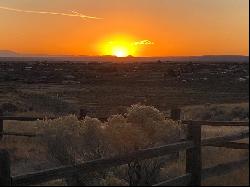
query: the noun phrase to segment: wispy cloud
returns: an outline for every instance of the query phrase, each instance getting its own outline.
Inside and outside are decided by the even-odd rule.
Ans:
[[[55,12],[43,11],[27,10],[12,8],[8,7],[0,6],[0,9],[8,11],[18,12],[23,13],[40,14],[56,15],[63,16],[74,17],[78,17],[84,19],[102,19],[104,18],[100,18],[92,16],[85,15],[75,11],[71,11],[71,13]]]
[[[149,40],[144,40],[140,41],[134,42],[134,45],[154,45],[154,42],[153,42]]]

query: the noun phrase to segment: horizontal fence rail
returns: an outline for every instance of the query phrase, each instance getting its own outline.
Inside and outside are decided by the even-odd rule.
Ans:
[[[226,142],[231,141],[235,141],[247,138],[249,138],[249,130],[245,130],[240,132],[234,133],[220,137],[216,137],[208,138],[202,140],[202,146],[205,146],[210,145],[216,143]]]
[[[188,120],[184,120],[180,122],[184,123],[182,124],[193,125],[209,126],[238,126],[236,127],[242,126],[249,127],[249,122],[243,121],[231,122],[233,121],[196,121]]]
[[[247,127],[249,126],[249,122],[217,122],[199,121],[182,121],[183,124],[197,126],[197,125],[204,126],[238,126]],[[6,117],[0,116],[0,124],[2,119],[2,121],[25,121],[30,122],[47,119],[52,120],[57,118],[49,118],[43,117],[45,118],[39,117],[41,118],[25,117]],[[4,132],[2,128],[2,132],[0,129],[0,136],[14,136],[27,137],[34,138],[32,137],[42,136],[42,134],[26,133],[20,132],[22,133],[14,132]],[[215,143],[214,146],[216,146]],[[209,145],[212,146],[214,145]]]
[[[227,174],[238,169],[240,169],[245,166],[248,166],[249,159],[248,157],[240,160],[239,160],[226,163],[222,164],[219,164],[210,168],[203,169],[202,172],[202,179],[205,180],[211,177],[216,177]]]
[[[25,175],[17,176],[12,177],[12,185],[31,185],[38,184],[42,182],[46,182],[57,179],[70,177],[74,176],[77,172],[89,172],[89,171],[105,169],[122,165],[129,163],[135,160],[142,160],[149,159],[155,157],[160,157],[168,154],[187,149],[195,147],[192,141],[184,141],[186,142],[177,143],[164,146],[157,148],[148,149],[139,151],[135,153],[116,158],[96,160],[73,166],[66,166],[38,172],[30,173]],[[217,143],[222,140],[236,141],[249,136],[249,132],[243,131],[244,132],[235,133],[227,136],[219,137],[204,139],[201,141],[201,145],[207,145],[211,143]],[[164,184],[174,184],[187,183],[190,176],[189,175],[185,175],[180,178],[173,179],[169,181],[157,184],[161,186]],[[213,173],[212,171],[222,166],[234,169],[233,165],[238,163],[239,161],[227,164],[222,164],[212,168],[205,169],[203,174],[207,177]],[[242,161],[246,162],[246,158]]]
[[[249,132],[250,131],[246,130],[236,133],[235,133],[221,137],[215,137],[204,139],[202,141],[202,146],[203,146],[222,147],[234,149],[247,149],[249,148],[249,144],[245,143],[238,143],[232,142],[230,141],[235,141],[249,137]],[[31,137],[36,137],[43,136],[42,134],[24,133],[6,132],[2,132],[4,133],[0,133],[0,135],[15,136],[28,137],[33,138]]]
[[[212,177],[216,177],[228,174],[229,173],[238,169],[240,169],[245,166],[248,166],[249,159],[248,157],[237,161],[234,161],[223,164],[219,164],[215,166],[208,168],[204,169],[203,168],[201,172],[202,180],[206,180]],[[191,180],[191,174],[185,174],[185,175],[168,180],[155,185],[152,186],[188,186]]]
[[[46,170],[14,176],[10,176],[10,159],[8,153],[0,150],[0,186],[7,185],[19,186],[28,185],[35,185],[59,179],[70,178],[81,172],[89,172],[103,170],[131,163],[132,162],[166,156],[186,150],[186,174],[160,183],[153,186],[201,186],[201,180],[204,180],[214,176],[218,176],[223,175],[240,168],[246,165],[249,159],[245,158],[241,160],[220,164],[209,168],[202,169],[202,164],[201,147],[204,146],[220,147],[234,149],[249,149],[249,144],[245,143],[241,143],[233,142],[244,139],[249,138],[249,130],[245,130],[223,136],[201,139],[201,130],[202,126],[222,127],[225,126],[249,127],[249,122],[245,121],[232,122],[210,121],[192,121],[188,120],[180,121],[181,109],[173,109],[171,112],[171,118],[184,124],[188,125],[187,140],[159,147],[141,150],[133,153],[116,157],[85,162],[80,164],[75,165],[63,166]],[[3,136],[14,136],[27,137],[31,138],[36,137],[43,136],[42,134],[38,134],[19,132],[5,132],[3,127],[4,125],[3,121],[30,121],[30,122],[39,120],[50,119],[52,120],[56,118],[36,117],[20,117],[2,116],[0,111],[0,141]],[[80,110],[80,115],[79,119],[83,119],[86,115],[85,110]]]
[[[222,142],[220,143],[214,143],[206,144],[206,146],[217,147],[232,149],[249,149],[249,145],[248,143],[244,143],[228,142]]]
[[[0,135],[9,136],[25,137],[32,138],[42,136],[41,134],[28,133],[24,133],[10,132],[3,132],[1,133],[0,134]]]
[[[25,121],[30,122],[39,120],[50,119],[57,119],[55,118],[38,117],[22,117],[6,116],[0,116],[0,120],[9,121]]]
[[[152,186],[188,186],[190,183],[192,178],[191,174],[185,174],[185,175],[178,177],[177,177],[173,179],[168,180]]]
[[[194,145],[190,140],[185,142],[177,143],[164,146],[156,148],[141,150],[132,154],[114,158],[106,159],[102,159],[94,161],[87,162],[73,166],[69,166],[61,167],[53,169],[41,171],[19,176],[12,177],[12,185],[31,185],[38,184],[42,182],[47,182],[51,180],[72,177],[79,172],[87,172],[105,169],[127,164],[136,160],[143,160],[158,157],[164,156],[169,154],[179,152],[179,151],[188,149],[193,147]]]
[[[36,117],[18,116],[3,116],[3,114],[1,110],[0,111],[0,141],[3,137],[4,136],[13,136],[22,137],[33,138],[42,135],[32,133],[14,132],[5,132],[4,129],[4,121],[17,121],[30,122],[34,122],[40,120],[53,120],[58,118],[52,117]],[[86,115],[86,113],[83,113],[80,109],[80,116],[79,114],[78,119],[84,119],[84,118]]]

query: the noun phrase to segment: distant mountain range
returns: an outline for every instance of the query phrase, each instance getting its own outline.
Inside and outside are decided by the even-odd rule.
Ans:
[[[235,55],[214,55],[194,56],[179,56],[157,57],[135,57],[131,56],[123,58],[118,58],[114,56],[76,56],[64,55],[60,56],[52,55],[40,55],[20,54],[13,51],[5,50],[0,50],[0,61],[69,61],[90,62],[118,62],[116,61],[123,62],[146,62],[161,61],[166,62],[164,61],[181,62],[189,62],[187,61],[194,62],[249,62],[249,56]]]
[[[0,57],[17,57],[20,55],[18,53],[8,50],[0,50]]]

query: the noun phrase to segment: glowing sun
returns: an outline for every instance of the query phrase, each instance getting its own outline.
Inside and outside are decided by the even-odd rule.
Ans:
[[[129,49],[125,47],[121,47],[123,46],[119,47],[114,47],[112,50],[112,55],[116,56],[117,57],[125,57],[129,56]]]
[[[101,54],[106,55],[110,55],[118,57],[126,57],[131,55],[134,56],[137,54],[137,50],[136,45],[133,44],[133,40],[130,39],[126,37],[116,37],[118,38],[113,38],[109,39],[106,41],[101,43],[100,47],[99,48],[101,52]]]

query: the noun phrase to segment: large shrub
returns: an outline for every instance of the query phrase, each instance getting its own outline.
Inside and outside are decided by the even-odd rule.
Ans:
[[[53,120],[48,120],[40,121],[41,125],[41,130],[44,135],[42,138],[42,142],[47,144],[48,151],[52,157],[57,159],[63,164],[70,164],[90,160],[121,155],[133,152],[140,149],[148,148],[178,141],[179,135],[179,127],[177,123],[167,118],[158,110],[153,107],[138,105],[132,105],[128,110],[126,114],[122,115],[115,115],[108,118],[107,122],[102,122],[97,119],[87,117],[79,122],[76,116],[68,116]],[[121,171],[116,177],[125,179],[131,184],[142,184],[151,185],[151,183],[156,182],[158,176],[161,168],[166,161],[163,159],[150,159],[152,160],[140,161],[136,161],[130,164],[127,173],[129,173],[129,177],[125,176],[121,176]],[[110,172],[108,177],[104,173],[95,173],[90,176],[79,176],[78,183],[82,180],[81,184],[93,184],[93,181],[86,181],[86,178],[94,178],[97,174],[99,179],[103,179],[99,182],[105,183],[103,180],[107,177],[110,181]],[[117,174],[114,169],[112,176]]]

